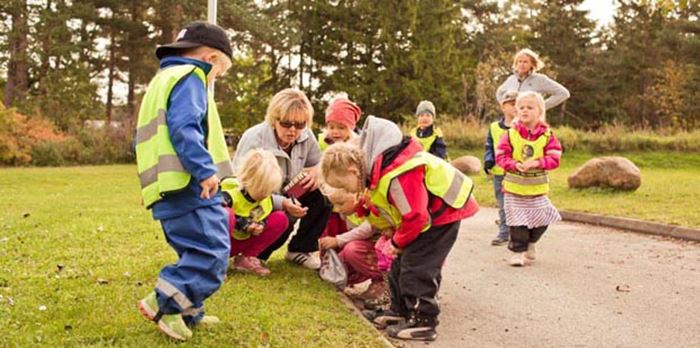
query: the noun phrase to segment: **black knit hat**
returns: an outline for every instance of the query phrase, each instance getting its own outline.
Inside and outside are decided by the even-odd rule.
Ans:
[[[159,46],[156,50],[156,56],[160,59],[167,56],[178,54],[182,49],[206,46],[217,49],[226,54],[227,56],[232,57],[232,50],[230,41],[224,29],[216,25],[201,21],[197,21],[190,24],[180,31],[175,42],[168,44]]]

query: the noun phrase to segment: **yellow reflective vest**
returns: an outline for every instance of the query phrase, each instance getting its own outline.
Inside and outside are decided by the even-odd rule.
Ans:
[[[507,130],[501,128],[498,121],[497,121],[490,124],[490,132],[493,143],[493,148],[494,156],[495,158],[495,153],[501,138],[505,134]],[[504,169],[496,164],[491,170],[492,175],[496,175],[503,176],[505,173]]]
[[[473,190],[473,181],[445,161],[427,152],[418,152],[410,159],[398,167],[383,175],[374,189],[369,191],[369,198],[372,205],[378,210],[378,215],[371,213],[366,217],[371,225],[380,230],[389,228],[396,229],[400,227],[402,220],[402,216],[398,208],[388,201],[388,194],[392,180],[404,173],[421,166],[425,166],[425,177],[424,182],[428,191],[433,195],[442,198],[448,206],[458,209],[465,205]],[[408,201],[407,197],[402,198],[394,196],[405,192],[392,192],[395,201]],[[429,220],[421,231],[424,232],[432,226]]]
[[[273,209],[273,204],[271,196],[269,196],[258,202],[253,201],[246,196],[241,189],[240,184],[237,179],[229,178],[221,182],[221,189],[230,195],[232,202],[232,209],[235,215],[238,216],[243,217],[255,222],[261,222],[269,216]],[[232,233],[233,238],[239,240],[244,240],[250,238],[250,233],[236,229]]]
[[[329,144],[325,141],[325,138],[324,133],[322,133],[318,135],[318,142],[320,150],[320,151],[324,152],[323,151],[328,148]]]
[[[179,81],[190,74],[195,74],[201,79],[203,86],[207,87],[206,73],[201,68],[188,64],[184,64],[165,68],[159,71],[149,84],[148,89],[142,101],[138,117],[135,143],[138,173],[144,205],[148,208],[161,199],[165,194],[183,189],[187,186],[191,178],[191,174],[184,168],[177,155],[170,139],[166,117],[169,99],[173,89]],[[207,118],[208,126],[207,145],[213,161],[217,167],[217,177],[222,178],[233,176],[233,171],[218,112],[213,98],[209,92],[208,99],[208,111]]]
[[[421,145],[423,147],[423,151],[429,152],[433,144],[438,137],[443,137],[442,133],[440,129],[436,127],[433,128],[433,132],[430,136],[422,138],[418,136],[418,127],[416,127],[411,130],[410,135],[417,140]]]
[[[549,190],[549,181],[547,172],[541,169],[536,169],[524,173],[520,172],[506,172],[503,182],[503,186],[506,191],[512,193],[525,196],[530,196],[546,194]],[[512,155],[514,159],[521,163],[531,159],[541,159],[544,155],[544,149],[550,139],[551,131],[549,130],[535,140],[528,140],[522,137],[515,128],[511,128],[508,132],[509,141],[512,147]]]

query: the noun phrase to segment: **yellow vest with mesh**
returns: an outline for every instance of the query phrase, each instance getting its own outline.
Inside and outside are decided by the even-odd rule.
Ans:
[[[396,229],[400,227],[402,220],[402,216],[398,208],[388,201],[388,195],[391,181],[402,174],[420,166],[425,166],[425,177],[424,182],[428,191],[432,194],[443,199],[445,203],[451,207],[458,209],[464,206],[472,192],[473,186],[472,180],[443,160],[427,152],[420,152],[403,164],[382,176],[374,189],[369,191],[371,204],[379,211],[379,216],[371,212],[367,218],[372,226],[380,230],[389,228]],[[430,228],[432,222],[428,221],[421,231],[423,232]],[[407,198],[402,199],[392,192],[395,201],[407,201]]]
[[[192,65],[187,64],[164,68],[158,72],[149,84],[148,89],[142,101],[138,117],[136,137],[136,151],[137,165],[144,205],[148,208],[161,199],[165,194],[183,189],[187,186],[191,178],[191,174],[184,168],[177,155],[170,139],[166,117],[169,99],[173,89],[180,80],[193,73],[202,81],[203,87],[207,88],[207,81],[205,73],[202,69]],[[213,97],[208,92],[208,106],[207,121],[208,127],[207,144],[208,150],[217,168],[217,177],[222,178],[233,176],[233,171],[218,112]]]
[[[432,134],[430,136],[422,138],[418,137],[418,127],[414,127],[411,131],[410,135],[418,141],[422,146],[424,151],[429,152],[432,145],[438,137],[443,137],[442,133],[440,129],[435,127]]]
[[[318,142],[320,150],[321,151],[323,152],[329,145],[325,140],[325,138],[324,133],[322,133],[318,135]]]
[[[536,169],[524,173],[520,172],[506,172],[503,182],[503,186],[506,191],[512,193],[525,196],[532,196],[546,194],[549,190],[549,180],[546,171],[540,169]],[[522,137],[518,131],[512,128],[508,132],[509,140],[513,150],[512,155],[514,159],[520,162],[524,162],[531,159],[541,159],[544,155],[544,149],[548,142],[551,134],[550,129],[535,140],[528,140]]]
[[[493,144],[494,157],[495,157],[495,153],[501,138],[507,131],[501,128],[498,121],[491,123],[490,128],[490,133],[492,138]],[[504,169],[497,165],[494,165],[491,170],[492,175],[498,175],[503,176],[505,173]]]
[[[244,217],[256,222],[261,222],[269,216],[273,209],[273,204],[271,196],[269,196],[258,202],[252,202],[246,198],[241,189],[240,184],[237,179],[230,178],[222,181],[221,187],[222,191],[227,192],[231,197],[234,214],[241,217]],[[250,238],[250,233],[236,229],[232,234],[233,238],[239,240],[244,240]]]

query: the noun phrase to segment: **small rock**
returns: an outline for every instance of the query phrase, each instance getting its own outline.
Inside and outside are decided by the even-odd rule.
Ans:
[[[480,173],[482,167],[481,162],[477,157],[471,156],[462,156],[455,159],[450,162],[454,167],[463,173],[467,175],[475,175]]]
[[[65,326],[64,324],[64,329],[65,331],[69,331],[72,330],[73,327],[71,326],[73,325],[67,324]]]
[[[104,229],[103,225],[99,225],[97,228],[98,233],[99,232],[103,232],[104,230]]]
[[[15,304],[15,303],[12,297],[8,297],[8,303],[10,306],[14,306]]]
[[[630,286],[626,284],[616,285],[616,291],[621,292],[630,292],[631,290]]]
[[[41,305],[38,307],[39,311],[46,311],[47,309],[48,308],[44,305]]]
[[[64,268],[64,265],[62,264],[57,264],[57,272],[61,272]]]
[[[101,285],[105,285],[109,283],[109,280],[100,278],[98,278],[97,281],[98,284]]]
[[[31,213],[27,212],[23,213],[22,216],[23,218],[27,218],[31,216]]]
[[[128,271],[124,273],[123,276],[127,278],[131,277],[130,276],[130,274]]]

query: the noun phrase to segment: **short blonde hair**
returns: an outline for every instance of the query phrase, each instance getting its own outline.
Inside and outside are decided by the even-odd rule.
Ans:
[[[544,68],[544,63],[539,57],[539,55],[529,48],[525,48],[520,50],[514,55],[512,69],[515,70],[517,66],[517,60],[520,56],[525,55],[531,59],[532,63],[532,72],[536,72]]]
[[[246,189],[250,193],[255,194],[260,193],[256,196],[267,197],[279,189],[282,183],[282,173],[276,158],[270,151],[259,149],[252,149],[246,154],[242,160],[242,164],[237,175],[242,188]]]
[[[271,100],[267,109],[265,119],[272,126],[274,126],[275,122],[279,121],[289,115],[300,114],[306,119],[307,127],[310,127],[313,119],[314,110],[307,96],[300,90],[291,88],[287,88],[277,93]]]
[[[521,101],[527,99],[533,99],[536,101],[537,105],[540,110],[540,119],[542,122],[546,122],[546,112],[545,101],[542,95],[537,92],[529,91],[527,92],[523,92],[519,93],[516,102],[516,109],[520,105]]]
[[[364,154],[358,146],[347,142],[343,142],[339,143],[333,144],[326,149],[322,155],[320,163],[321,163],[320,167],[322,182],[326,185],[327,179],[332,175],[342,172],[346,172],[349,168],[354,167],[358,169],[358,179],[360,183],[359,188],[364,187],[365,163]]]

